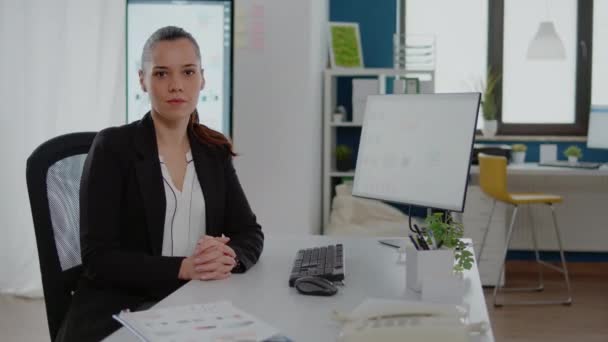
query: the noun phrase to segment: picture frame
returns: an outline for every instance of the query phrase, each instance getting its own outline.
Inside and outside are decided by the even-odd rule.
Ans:
[[[364,66],[361,42],[359,28],[359,24],[352,22],[329,22],[329,36],[330,64],[331,68],[363,68]]]
[[[405,94],[419,94],[420,92],[420,82],[418,78],[405,78]]]

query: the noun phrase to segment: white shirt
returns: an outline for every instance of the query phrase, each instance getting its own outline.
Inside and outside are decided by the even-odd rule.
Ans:
[[[192,255],[197,242],[206,233],[205,212],[205,202],[201,187],[198,180],[191,152],[186,153],[187,167],[182,188],[182,192],[178,190],[173,183],[168,169],[164,161],[163,157],[159,155],[163,180],[166,202],[166,208],[163,239],[162,252],[162,256],[188,256]]]

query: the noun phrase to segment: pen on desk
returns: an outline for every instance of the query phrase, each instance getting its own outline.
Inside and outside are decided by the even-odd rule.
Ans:
[[[423,250],[428,250],[430,249],[427,243],[422,235],[419,235],[418,238],[418,242],[420,246],[421,246]]]
[[[418,244],[413,236],[413,235],[410,234],[408,235],[412,243],[416,249],[416,250],[420,250],[420,246],[419,248]]]
[[[422,232],[417,225],[418,224],[413,224],[413,227],[416,233],[420,236],[422,236]]]
[[[414,238],[417,242],[418,246],[420,247],[419,250],[425,250],[429,249],[425,247],[427,247],[424,243],[423,239],[423,235],[422,230],[416,225],[418,224],[413,224],[413,229],[410,230],[412,230],[416,233],[416,237]]]

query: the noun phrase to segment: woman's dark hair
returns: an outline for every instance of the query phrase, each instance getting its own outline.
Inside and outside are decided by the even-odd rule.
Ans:
[[[170,26],[166,26],[155,31],[147,40],[142,51],[141,64],[142,71],[146,62],[150,62],[153,48],[159,41],[172,41],[180,39],[186,39],[191,42],[195,50],[196,55],[200,65],[201,59],[201,55],[199,45],[191,34],[180,27]],[[192,131],[197,139],[202,143],[207,145],[219,147],[223,147],[233,156],[237,155],[233,150],[233,144],[221,133],[211,129],[199,122],[199,118],[197,110],[191,113],[188,129]]]

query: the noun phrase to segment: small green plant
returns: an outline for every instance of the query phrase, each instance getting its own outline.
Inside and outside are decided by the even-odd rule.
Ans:
[[[461,239],[464,233],[464,229],[461,223],[455,222],[448,214],[448,218],[444,220],[443,213],[434,213],[434,214],[427,216],[425,220],[427,227],[426,229],[430,229],[437,244],[454,250],[454,255],[456,262],[454,269],[457,272],[461,272],[466,269],[469,270],[474,262],[473,255],[467,248],[467,246]],[[427,235],[427,241],[432,244],[431,240]]]
[[[352,155],[352,150],[349,146],[345,145],[338,145],[336,148],[336,160],[348,160]]]
[[[481,104],[483,111],[483,118],[487,121],[496,120],[496,117],[498,109],[497,104],[495,90],[496,85],[501,77],[500,73],[495,70],[492,66],[488,66],[487,75],[486,81],[482,85],[483,98],[482,99]]]
[[[572,157],[581,158],[582,156],[582,150],[578,147],[574,145],[570,145],[564,152],[564,155],[567,157]]]
[[[512,152],[526,152],[527,150],[527,146],[523,144],[515,144],[513,145],[512,146]]]

